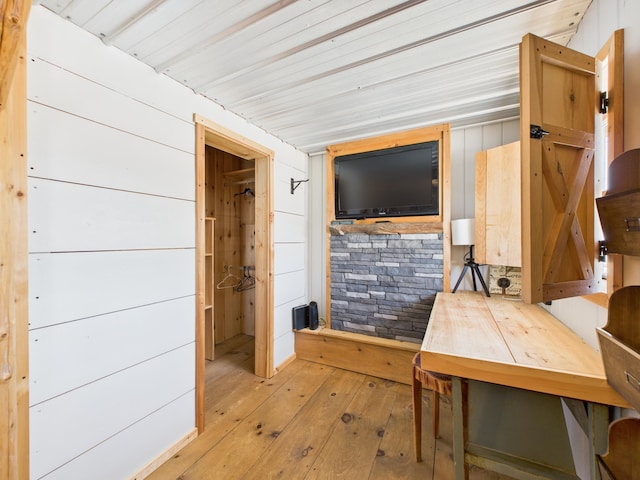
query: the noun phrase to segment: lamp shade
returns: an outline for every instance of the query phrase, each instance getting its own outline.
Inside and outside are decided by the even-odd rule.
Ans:
[[[465,219],[451,220],[451,231],[452,245],[475,245],[475,218],[467,218]]]

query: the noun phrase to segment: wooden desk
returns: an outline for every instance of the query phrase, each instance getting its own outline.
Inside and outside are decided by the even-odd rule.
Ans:
[[[453,375],[454,457],[456,479],[466,478],[466,461],[520,478],[532,478],[540,463],[551,463],[551,470],[542,470],[544,478],[580,478],[574,473],[556,473],[567,468],[564,456],[567,451],[573,463],[565,425],[562,420],[563,433],[556,431],[558,420],[564,416],[560,397],[566,398],[565,402],[590,438],[591,478],[598,478],[595,454],[606,452],[606,433],[609,417],[607,405],[629,406],[607,383],[601,356],[554,317],[540,307],[496,296],[488,298],[477,292],[438,293],[421,348],[422,368]],[[468,412],[463,412],[463,378],[468,389]],[[540,443],[548,443],[549,451],[540,450]],[[513,423],[525,423],[522,430],[514,427]]]

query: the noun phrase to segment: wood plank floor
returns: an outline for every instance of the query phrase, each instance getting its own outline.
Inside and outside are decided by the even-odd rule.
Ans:
[[[253,375],[253,337],[240,335],[216,347],[216,360],[206,365],[206,428],[202,434],[147,478],[152,480],[261,479],[423,479],[446,480],[453,479],[451,413],[449,399],[441,398],[440,438],[436,441],[431,436],[431,394],[424,389],[423,402],[423,428],[422,463],[416,463],[413,456],[411,387],[393,382],[301,360],[294,361],[271,379],[266,380]],[[470,471],[470,480],[499,480],[507,477],[473,467]]]

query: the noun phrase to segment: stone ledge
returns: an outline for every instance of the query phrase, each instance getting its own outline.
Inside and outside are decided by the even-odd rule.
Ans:
[[[328,226],[329,231],[332,236],[341,236],[350,233],[363,233],[371,235],[415,234],[426,233],[443,233],[442,222],[402,223],[383,222],[371,224],[333,224]]]

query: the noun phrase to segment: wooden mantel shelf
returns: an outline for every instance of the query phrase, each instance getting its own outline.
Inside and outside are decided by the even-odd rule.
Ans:
[[[442,233],[442,222],[436,222],[406,223],[392,222],[379,222],[381,223],[358,224],[333,224],[328,227],[331,235],[339,236],[351,233],[365,233],[371,235],[408,234],[427,233]]]

